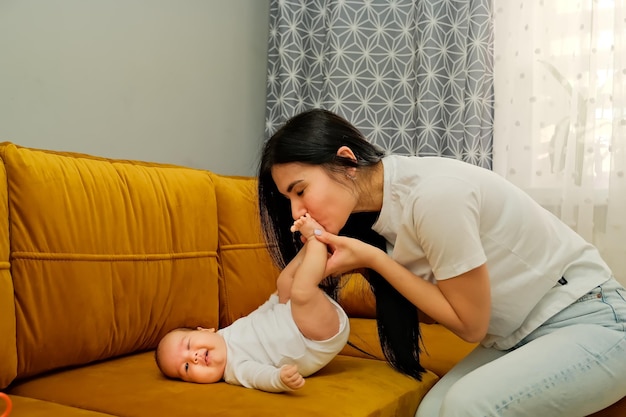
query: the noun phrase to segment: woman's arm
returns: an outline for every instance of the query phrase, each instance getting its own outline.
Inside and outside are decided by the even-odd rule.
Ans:
[[[489,277],[487,268],[484,264],[459,276],[440,281],[435,285],[414,274],[391,258],[382,250],[356,239],[331,234],[325,231],[318,239],[329,245],[332,254],[328,260],[326,274],[342,273],[359,268],[369,268],[375,270],[405,297],[420,310],[468,342],[477,342],[483,339],[486,335],[490,317],[491,303]]]

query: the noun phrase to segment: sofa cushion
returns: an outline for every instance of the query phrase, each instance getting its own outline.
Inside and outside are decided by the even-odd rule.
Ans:
[[[77,154],[35,150],[4,143],[0,148],[0,155],[4,161],[8,180],[9,221],[11,230],[11,267],[15,292],[17,333],[18,379],[61,367],[76,365],[152,348],[167,330],[181,325],[214,327],[218,322],[217,279],[217,232],[216,205],[213,182],[208,172],[172,166],[99,158]]]
[[[32,417],[48,417],[52,416],[75,417],[106,417],[111,415],[58,404],[53,402],[37,400],[36,399],[18,396],[10,396],[13,404],[13,411],[10,416],[15,417],[25,416]]]
[[[217,203],[217,215],[219,223],[220,294],[220,327],[228,326],[237,319],[249,313],[261,305],[276,288],[276,280],[280,271],[273,264],[261,233],[257,204],[256,180],[249,178],[214,175]]]
[[[344,274],[341,278],[338,288],[337,300],[350,317],[367,318],[376,318],[376,302],[372,291],[370,285],[360,273],[353,273],[351,274]]]
[[[339,356],[319,372],[307,378],[305,385],[301,390],[279,394],[274,394],[227,384],[223,382],[215,384],[195,384],[165,379],[160,375],[151,353],[144,353],[45,376],[19,384],[12,389],[12,394],[59,402],[81,408],[130,417],[176,416],[223,416],[260,417],[280,415],[284,417],[331,416],[374,416],[381,417],[412,416],[420,400],[436,381],[437,377],[429,372],[424,374],[423,381],[419,382],[399,374],[382,361],[343,356]]]
[[[453,333],[441,325],[437,324],[427,324],[421,323],[420,328],[422,339],[420,361],[422,366],[439,376],[443,376],[458,362],[473,350],[477,344],[465,342]],[[341,354],[367,358],[385,359],[380,345],[375,321],[370,319],[350,318],[351,332],[348,345],[342,350]]]
[[[4,388],[16,377],[17,369],[16,332],[15,314],[14,291],[10,272],[9,253],[8,205],[7,181],[5,168],[3,164],[0,167],[0,359],[0,389]]]

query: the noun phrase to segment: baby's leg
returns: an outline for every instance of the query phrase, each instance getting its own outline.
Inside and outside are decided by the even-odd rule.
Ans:
[[[324,230],[322,226],[307,213],[304,215],[299,218],[300,219],[295,220],[293,224],[290,229],[292,233],[298,231],[308,240],[312,239],[314,236],[315,229],[319,229],[320,231]]]
[[[306,337],[313,340],[326,340],[337,334],[339,330],[339,316],[334,305],[319,287],[319,283],[324,277],[328,253],[326,245],[315,238],[314,233],[315,229],[323,230],[321,226],[307,214],[294,223],[294,227],[308,239],[302,250],[304,252],[302,261],[295,272],[291,292],[291,303],[292,315],[301,332]]]
[[[283,269],[279,275],[276,282],[277,290],[279,301],[279,303],[286,303],[291,297],[291,290],[293,283],[293,275],[289,274],[287,269]]]

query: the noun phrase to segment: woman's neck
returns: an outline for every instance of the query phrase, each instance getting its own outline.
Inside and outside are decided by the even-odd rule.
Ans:
[[[358,186],[359,197],[354,212],[379,212],[382,208],[384,185],[384,173],[383,164],[382,161],[360,173],[362,175],[357,175],[357,181],[360,182]]]

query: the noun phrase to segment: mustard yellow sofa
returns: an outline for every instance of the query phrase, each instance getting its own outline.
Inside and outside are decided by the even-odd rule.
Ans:
[[[262,240],[256,212],[255,179],[223,176],[207,171],[146,162],[107,159],[88,155],[23,148],[10,143],[1,143],[0,152],[0,390],[9,394],[14,404],[11,416],[119,416],[138,417],[169,416],[378,416],[412,416],[422,397],[445,372],[473,348],[436,324],[422,324],[425,351],[421,361],[428,370],[420,383],[396,372],[382,359],[373,318],[373,302],[362,279],[357,275],[346,279],[339,297],[351,320],[351,344],[323,370],[308,378],[304,388],[293,393],[273,394],[225,384],[198,385],[169,380],[161,376],[153,360],[153,348],[168,330],[182,326],[224,327],[259,306],[275,288],[276,273]]]

